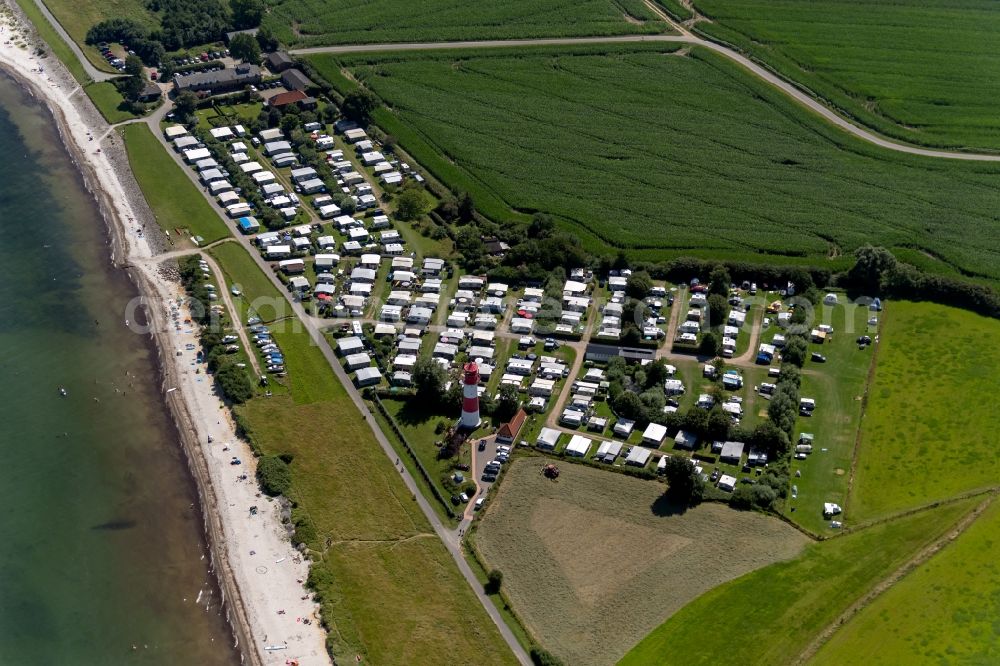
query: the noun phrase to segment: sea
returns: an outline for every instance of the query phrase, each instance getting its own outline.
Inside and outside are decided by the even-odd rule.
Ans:
[[[0,664],[170,664],[227,665],[240,663],[230,630],[220,609],[220,594],[211,570],[196,489],[159,387],[156,353],[149,338],[132,333],[124,324],[126,305],[137,293],[124,271],[111,267],[106,227],[61,141],[51,114],[12,80],[0,74]]]

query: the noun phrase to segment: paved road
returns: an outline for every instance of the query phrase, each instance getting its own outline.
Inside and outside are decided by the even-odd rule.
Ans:
[[[500,48],[583,44],[649,42],[683,43],[706,48],[727,58],[821,117],[828,122],[864,141],[888,150],[927,157],[960,160],[996,162],[1000,161],[1000,154],[987,154],[928,149],[897,142],[878,135],[842,116],[818,100],[789,82],[728,47],[697,37],[675,22],[667,20],[681,35],[640,35],[601,37],[563,38],[406,43],[392,43],[347,45],[296,49],[291,51],[293,55],[368,53],[376,52]]]
[[[34,0],[36,5],[60,36],[69,46],[84,68],[88,76],[94,81],[100,82],[110,80],[120,75],[104,72],[96,68],[87,58],[82,50],[45,5],[42,0]]]
[[[214,199],[205,192],[195,173],[172,148],[166,141],[158,123],[173,105],[168,101],[145,121],[167,152],[203,195],[205,199],[227,224],[236,242],[240,243],[263,272],[285,298],[315,345],[321,352],[336,376],[345,388],[352,402],[366,420],[380,446],[391,461],[398,460],[398,455],[376,423],[365,402],[324,337],[319,323],[289,292],[257,250],[252,244],[252,239],[239,233],[232,222]],[[486,595],[481,584],[464,558],[460,537],[457,533],[445,527],[405,467],[399,467],[401,478],[437,534],[452,556],[458,568],[520,663],[527,665],[531,663],[529,656],[519,643],[491,601]]]

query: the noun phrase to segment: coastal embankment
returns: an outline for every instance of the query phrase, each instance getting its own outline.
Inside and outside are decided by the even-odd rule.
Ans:
[[[291,544],[283,517],[288,512],[281,502],[260,496],[254,477],[254,457],[247,444],[238,438],[227,407],[216,394],[211,378],[206,376],[187,346],[197,344],[197,332],[186,320],[175,262],[158,259],[168,246],[131,173],[118,130],[105,122],[79,85],[52,55],[16,6],[6,0],[0,23],[0,67],[50,110],[65,147],[79,169],[107,224],[111,263],[129,275],[144,300],[129,323],[136,334],[151,336],[157,347],[161,366],[160,388],[172,415],[200,498],[200,506],[212,562],[234,637],[245,664],[284,664],[294,659],[301,664],[328,663],[324,633],[319,625],[317,608],[304,586],[309,566]]]

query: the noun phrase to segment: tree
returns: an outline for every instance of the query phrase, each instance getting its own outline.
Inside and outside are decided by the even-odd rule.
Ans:
[[[258,30],[256,37],[258,44],[263,52],[272,52],[278,49],[279,43],[269,26],[261,26]]]
[[[645,366],[646,378],[644,385],[647,389],[654,387],[663,387],[665,382],[669,377],[669,373],[667,369],[667,363],[662,359],[658,359]]]
[[[728,440],[732,420],[729,415],[717,407],[709,413],[706,425],[705,432],[706,437],[714,441],[724,441]]]
[[[679,456],[668,456],[664,470],[664,476],[668,485],[665,495],[673,501],[687,505],[694,505],[701,501],[704,488],[704,483],[700,476],[696,473],[694,464],[690,459]]]
[[[291,486],[291,473],[288,464],[278,456],[262,456],[258,462],[256,476],[263,492],[269,496],[286,495]]]
[[[867,245],[858,248],[855,252],[856,263],[847,274],[851,283],[859,288],[874,289],[879,289],[884,275],[893,271],[897,266],[897,261],[890,251],[884,248]]]
[[[644,271],[634,271],[628,278],[626,284],[626,293],[629,297],[641,300],[647,296],[653,285],[652,280],[648,272]]]
[[[262,20],[265,9],[264,3],[260,0],[230,0],[230,5],[232,10],[234,27],[241,30],[254,28],[259,26]]]
[[[631,391],[623,391],[614,402],[613,407],[615,414],[624,418],[634,420],[643,418],[645,413],[644,407],[638,395]]]
[[[125,66],[124,70],[127,75],[133,77],[142,78],[144,66],[143,61],[138,56],[132,55],[128,55],[125,61]]]
[[[416,361],[413,367],[412,378],[419,399],[430,404],[439,402],[444,391],[444,387],[447,381],[447,374],[442,366],[431,358],[423,357]]]
[[[472,197],[466,192],[462,192],[458,198],[457,203],[457,208],[458,220],[463,223],[471,222],[475,216],[475,206]]]
[[[396,212],[399,219],[406,221],[412,221],[417,219],[424,215],[428,210],[429,204],[428,200],[422,187],[414,183],[409,183],[397,197],[397,207]]]
[[[786,392],[780,390],[775,392],[768,406],[768,415],[771,421],[781,430],[790,435],[793,429],[798,412],[798,406]]]
[[[345,95],[341,108],[342,113],[345,117],[362,125],[367,125],[370,120],[371,115],[378,105],[378,99],[372,92],[364,88],[356,88]]]
[[[246,372],[234,363],[230,362],[221,365],[214,377],[226,398],[235,403],[244,403],[253,396],[253,387]],[[222,350],[221,345],[212,348]]]
[[[539,239],[551,236],[555,229],[555,222],[551,215],[540,213],[535,213],[528,227],[527,232],[528,238],[534,238]]]
[[[743,510],[747,510],[755,508],[765,510],[771,508],[778,496],[774,489],[769,485],[765,484],[744,484],[737,487],[730,498],[730,505],[734,508]]]
[[[137,100],[145,86],[143,79],[138,76],[129,76],[122,81],[119,85],[120,92],[125,99],[132,101]]]
[[[500,386],[498,393],[496,411],[496,416],[504,421],[509,420],[516,412],[520,405],[519,397],[517,387],[510,384],[504,384]]]
[[[256,64],[260,62],[261,53],[259,44],[254,36],[246,33],[236,34],[230,41],[229,48],[232,58],[237,58],[247,63]]]
[[[800,367],[804,364],[808,350],[808,346],[804,337],[800,335],[792,335],[786,341],[785,347],[782,351],[782,357],[783,363],[791,364]]]
[[[729,291],[732,281],[729,273],[723,265],[718,265],[710,272],[709,279],[710,284],[709,289],[709,293],[724,296],[729,296]]]
[[[708,309],[708,326],[713,327],[722,326],[726,321],[726,317],[728,309],[728,302],[725,296],[714,293],[709,295],[707,299]]]
[[[198,98],[195,93],[189,91],[185,91],[176,96],[175,103],[175,110],[181,117],[186,119],[191,117],[197,108]]]
[[[787,454],[790,449],[790,440],[787,434],[783,431],[771,420],[766,420],[758,424],[749,435],[747,441],[751,448],[767,451],[770,459],[776,460]]]
[[[501,571],[497,569],[491,569],[488,574],[487,578],[487,582],[483,589],[489,594],[495,594],[499,592],[501,588],[503,580],[503,575]]]
[[[705,356],[714,357],[718,355],[720,347],[720,341],[717,335],[712,331],[710,331],[705,333],[699,346],[699,353]]]

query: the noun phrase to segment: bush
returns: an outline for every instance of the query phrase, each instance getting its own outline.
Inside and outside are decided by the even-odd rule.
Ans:
[[[287,463],[277,456],[265,456],[259,459],[256,475],[263,492],[271,496],[286,495],[291,486],[291,472]]]
[[[534,666],[562,666],[563,662],[555,656],[550,653],[546,650],[537,646],[533,646],[530,651],[530,657]]]
[[[247,372],[232,362],[222,363],[216,372],[215,377],[224,396],[230,401],[236,403],[243,403],[253,397],[254,389]],[[213,348],[214,352],[222,347],[218,346]]]
[[[488,594],[495,594],[499,592],[501,588],[503,579],[503,575],[501,571],[497,569],[489,570],[487,584],[483,587]]]
[[[308,545],[317,541],[318,536],[314,525],[307,515],[296,510],[293,513],[293,521],[295,528],[292,539],[294,545],[304,544]]]

